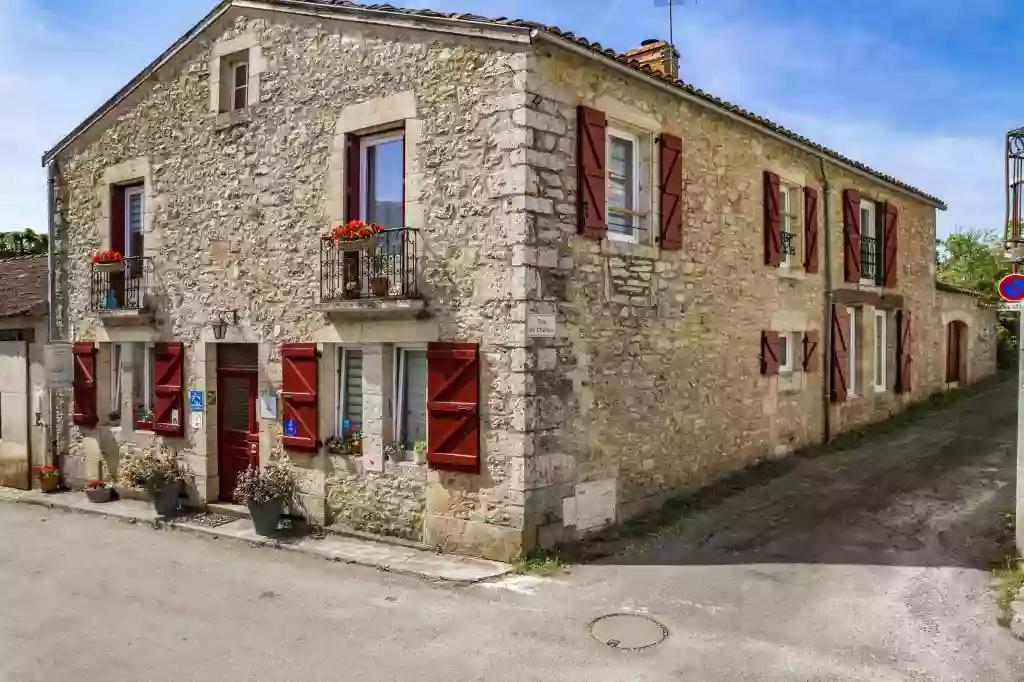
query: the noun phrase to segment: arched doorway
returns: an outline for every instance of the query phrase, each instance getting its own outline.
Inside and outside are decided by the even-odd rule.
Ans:
[[[963,321],[953,320],[947,326],[946,383],[962,383],[966,381],[967,359],[967,326]]]

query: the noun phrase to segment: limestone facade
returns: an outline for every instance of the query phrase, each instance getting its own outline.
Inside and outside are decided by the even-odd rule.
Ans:
[[[509,561],[529,548],[570,540],[648,508],[681,488],[698,486],[721,472],[822,439],[824,427],[823,367],[766,377],[758,371],[761,332],[822,332],[825,317],[824,235],[829,243],[833,287],[865,293],[890,320],[896,299],[914,314],[912,392],[868,391],[828,408],[832,432],[885,416],[944,387],[945,319],[962,315],[970,332],[968,381],[995,370],[993,319],[967,296],[935,290],[934,277],[935,206],[919,196],[836,163],[818,158],[735,119],[688,102],[651,83],[543,42],[520,28],[458,30],[437,21],[375,22],[233,7],[216,18],[105,117],[59,152],[60,316],[65,338],[95,342],[99,422],[94,428],[63,423],[69,480],[114,475],[122,459],[150,449],[179,456],[194,476],[188,494],[196,504],[222,499],[217,408],[209,402],[224,356],[247,343],[257,354],[259,461],[288,460],[303,479],[297,512],[318,523],[420,542],[428,546]],[[338,317],[321,306],[320,238],[347,216],[348,138],[395,127],[404,129],[404,224],[418,232],[417,281],[425,313],[400,319]],[[396,437],[398,357],[442,340],[480,344],[480,473],[443,471],[384,453]],[[641,146],[638,196],[648,207],[637,243],[586,238],[577,231],[577,112],[580,104],[601,110]],[[361,456],[296,451],[281,444],[282,343],[318,344],[318,435],[325,440],[338,430],[342,349],[361,352]],[[91,255],[110,246],[112,187],[132,182],[144,192],[144,254],[152,263],[152,320],[104,321],[90,299]],[[888,289],[842,283],[842,192],[847,187],[900,208],[899,286]],[[208,397],[177,438],[104,420],[107,404],[129,416],[148,343],[183,342],[185,387]],[[762,176],[767,169],[795,188],[816,187],[829,211],[820,233],[822,268],[764,266]],[[668,252],[657,244],[656,139],[664,131],[683,138],[683,249]],[[222,59],[248,53],[250,68],[244,111],[224,112]],[[855,306],[867,340],[876,305],[862,302]],[[865,351],[856,371],[866,383],[876,368]],[[214,324],[228,322],[224,339],[215,338]]]

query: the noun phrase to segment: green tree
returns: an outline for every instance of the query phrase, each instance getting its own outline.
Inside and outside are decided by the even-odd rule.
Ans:
[[[28,255],[46,254],[48,237],[43,233],[38,233],[30,229],[19,232],[0,232],[0,257]]]
[[[937,278],[942,282],[972,290],[991,300],[998,299],[997,285],[1000,278],[1009,272],[1009,267],[1002,258],[1001,243],[993,231],[967,230],[952,234],[944,240],[939,240]]]

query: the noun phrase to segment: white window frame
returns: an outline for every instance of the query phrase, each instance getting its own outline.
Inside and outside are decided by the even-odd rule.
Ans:
[[[131,214],[130,213],[131,199],[135,197],[139,197],[140,203],[140,232],[144,232],[145,228],[145,190],[144,186],[133,186],[124,190],[124,244],[125,252],[123,255],[125,258],[142,256],[144,254],[137,254],[132,252]]]
[[[848,395],[853,396],[857,395],[857,384],[856,377],[857,359],[856,355],[857,343],[857,331],[856,308],[848,306],[847,310],[849,322],[848,345],[848,362],[847,373]]]
[[[346,402],[347,398],[348,363],[349,352],[354,351],[362,352],[362,348],[355,346],[339,346],[337,350],[337,369],[335,373],[336,393],[336,416],[335,435],[340,438],[344,436],[344,421],[347,410]],[[361,391],[365,394],[362,377],[360,376]],[[362,434],[363,426],[361,419],[358,431]]]
[[[887,391],[887,318],[885,310],[874,310],[873,347],[873,374],[872,378],[875,392],[878,393]],[[881,338],[878,337],[881,331]],[[881,343],[881,349],[878,348]]]
[[[624,214],[621,209],[613,210],[609,200],[611,179],[610,172],[606,172],[606,199],[605,212],[606,220],[610,213],[614,212],[623,215],[629,215],[632,219],[632,233],[628,235],[616,232],[610,229],[605,232],[608,240],[639,243],[640,219],[646,214],[638,210],[641,199],[641,170],[640,165],[641,161],[640,144],[639,136],[621,129],[608,127],[606,134],[606,153],[605,168],[610,170],[611,146],[612,137],[631,142],[633,151],[632,166],[633,173],[632,194],[634,206],[628,210],[630,214]]]
[[[860,235],[862,239],[866,237],[878,240],[877,229],[877,204],[873,201],[862,197],[860,201]],[[861,284],[876,285],[875,277],[866,277],[863,270],[863,264],[862,262]],[[869,215],[869,221],[864,221],[864,211],[867,210]],[[876,255],[874,267],[877,269],[880,264]],[[876,254],[878,250],[878,246],[876,241]],[[858,254],[859,259],[862,254]]]
[[[142,409],[154,413],[155,420],[155,344],[138,342],[131,344],[132,354],[133,379],[131,389],[131,413],[128,422],[134,430],[137,417],[135,410],[136,397],[135,386],[135,374],[142,371]],[[143,353],[141,359],[136,357],[135,351],[142,347]],[[122,424],[127,418],[122,414]]]
[[[246,58],[231,61],[229,64],[231,71],[231,84],[230,93],[231,101],[229,111],[240,111],[248,108],[248,92],[250,69],[248,54],[246,50]],[[245,77],[240,84],[238,77],[240,67],[245,69]],[[239,106],[239,95],[241,95],[241,106]]]
[[[785,363],[779,362],[779,374],[791,374],[795,371],[794,366],[794,347],[793,340],[795,335],[789,332],[779,333],[780,344],[785,344],[786,351],[785,356]]]
[[[801,222],[801,209],[798,203],[795,207],[793,203],[794,195],[798,193],[795,187],[780,181],[779,199],[780,203],[780,267],[792,268],[795,263],[799,263],[798,259],[800,248],[798,233]],[[794,246],[794,253],[790,254],[781,238],[782,233],[792,234],[791,242]]]
[[[371,147],[402,140],[404,151],[405,130],[400,130],[394,130],[374,135],[368,135],[359,139],[360,151],[359,174],[359,193],[360,197],[359,210],[362,221],[369,221],[368,172],[368,149]],[[403,160],[403,188],[405,181],[405,169]]]
[[[393,436],[394,442],[401,442],[404,424],[404,396],[405,363],[401,360],[405,351],[420,351],[425,352],[429,349],[426,344],[408,344],[394,347],[393,360],[393,371],[394,383],[392,388],[393,402],[395,408],[393,412]],[[415,451],[405,451],[405,460],[414,459]],[[425,424],[428,437],[429,437],[429,415]],[[429,377],[429,357],[427,371]]]

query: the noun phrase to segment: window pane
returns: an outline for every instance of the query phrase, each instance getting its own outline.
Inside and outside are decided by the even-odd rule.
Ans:
[[[247,85],[248,74],[247,63],[243,63],[235,66],[234,73],[234,83],[235,87],[242,87]]]
[[[848,349],[848,373],[847,378],[848,392],[856,392],[856,352],[857,348],[856,327],[856,310],[852,307],[847,309],[849,320]]]
[[[110,408],[111,412],[116,412],[120,413],[121,408],[122,388],[122,368],[121,364],[122,350],[122,345],[116,343],[111,345],[111,404]]]
[[[153,394],[154,358],[152,350],[143,343],[135,343],[130,345],[131,351],[133,399],[134,412],[136,419],[143,410],[153,410]]]
[[[389,229],[397,229],[403,227],[404,221],[403,209],[404,191],[404,139],[396,139],[370,144],[366,149],[366,220]]]
[[[361,430],[362,424],[362,397],[363,393],[362,376],[362,352],[358,350],[345,350],[345,364],[342,377],[344,392],[343,432],[346,434]]]
[[[426,391],[427,369],[427,355],[425,351],[403,351],[404,374],[403,399],[403,412],[402,431],[400,438],[406,451],[413,451],[415,441],[419,439],[426,439]]]
[[[884,318],[876,315],[875,322],[875,356],[874,360],[875,364],[875,384],[879,387],[884,385],[885,340],[885,331]]]
[[[788,339],[787,335],[779,335],[779,355],[778,359],[781,367],[787,367],[788,363]]]
[[[616,137],[610,137],[609,194],[608,201],[609,205],[624,208],[630,210],[635,210],[634,183],[635,172],[634,163],[634,145],[632,141]]]

